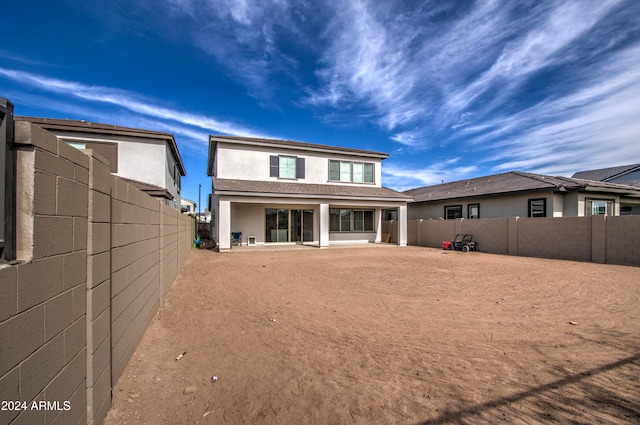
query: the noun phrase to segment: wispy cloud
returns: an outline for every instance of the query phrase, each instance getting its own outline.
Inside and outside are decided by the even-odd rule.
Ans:
[[[67,97],[72,97],[100,104],[106,104],[125,109],[143,116],[155,118],[167,122],[172,122],[205,130],[211,133],[240,134],[256,137],[265,137],[264,135],[250,128],[230,122],[198,114],[194,114],[175,109],[157,106],[160,102],[132,92],[116,88],[100,86],[93,86],[82,83],[52,78],[18,70],[0,68],[0,76],[12,80],[17,83],[48,92],[55,93]],[[201,143],[207,143],[206,136]]]
[[[282,37],[301,43],[301,37],[294,38],[299,21],[291,9],[289,2],[281,0],[222,0],[213,2],[206,0],[166,0],[171,6],[167,11],[169,20],[180,23],[183,19],[189,19],[181,28],[181,37],[185,37],[188,42],[215,59],[218,65],[215,71],[222,71],[247,88],[246,94],[265,102],[271,101],[278,84],[273,84],[275,79],[294,80],[298,64],[296,59],[283,48],[281,41]]]
[[[385,186],[395,190],[402,191],[418,187],[437,184],[463,179],[477,171],[477,167],[473,165],[465,166],[458,164],[460,158],[451,158],[451,159],[439,162],[432,162],[428,166],[420,167],[413,167],[406,164],[398,163],[385,163],[383,170],[383,178],[385,182]]]
[[[576,68],[587,57],[602,53],[616,45],[621,29],[608,20],[625,1],[570,1],[550,3],[531,2],[518,8],[498,1],[479,2],[459,10],[436,9],[429,5],[404,13],[396,2],[381,7],[378,2],[357,0],[342,8],[334,23],[326,30],[331,42],[321,61],[322,68],[316,72],[321,85],[311,91],[306,101],[313,106],[326,106],[351,112],[355,104],[383,128],[391,132],[390,139],[411,150],[424,150],[448,143],[478,148],[482,141],[512,146],[493,158],[505,161],[503,167],[541,167],[555,159],[520,160],[534,150],[530,146],[550,144],[546,136],[573,127],[572,137],[565,137],[561,149],[577,151],[583,149],[587,129],[591,131],[589,139],[634,134],[635,126],[621,122],[638,114],[640,105],[625,104],[630,110],[617,116],[606,113],[621,93],[606,91],[598,101],[578,108],[570,106],[600,81],[614,81],[625,78],[625,68],[608,69],[607,73],[595,71],[596,66],[583,70]],[[565,77],[554,81],[556,88],[545,93],[529,94],[531,82],[543,73],[565,69]],[[594,132],[594,125],[585,125],[587,118],[598,123],[600,131]],[[637,58],[639,53],[627,47],[624,54]],[[593,46],[586,49],[575,48],[584,42]],[[531,101],[540,103],[540,107],[531,107]],[[635,74],[627,82],[640,80]]]
[[[585,168],[599,168],[613,164],[623,164],[629,161],[634,162],[640,159],[640,105],[637,100],[640,96],[640,45],[611,56],[607,62],[587,70],[576,70],[574,76],[582,81],[581,86],[572,93],[558,95],[553,98],[544,100],[515,114],[500,114],[486,120],[483,127],[478,129],[469,128],[464,130],[477,150],[493,165],[492,170],[499,171],[518,169],[533,169],[539,172],[567,175]]]
[[[572,57],[558,54],[596,24],[617,1],[591,3],[585,2],[573,2],[561,3],[555,8],[551,9],[541,22],[535,22],[524,35],[505,44],[500,50],[500,55],[492,65],[469,84],[450,94],[445,103],[445,111],[454,115],[464,111],[476,99],[499,85],[500,90],[496,91],[490,103],[490,108],[502,104],[513,95],[528,78],[532,74],[550,66],[558,67],[563,63],[571,61]]]

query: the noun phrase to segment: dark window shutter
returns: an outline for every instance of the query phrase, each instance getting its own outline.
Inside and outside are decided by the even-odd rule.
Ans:
[[[270,156],[270,177],[279,177],[279,157],[277,156]]]
[[[299,179],[304,179],[305,177],[305,158],[296,158],[296,178]]]

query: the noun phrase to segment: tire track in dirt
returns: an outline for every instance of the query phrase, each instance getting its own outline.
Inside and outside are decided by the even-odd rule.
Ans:
[[[469,253],[410,248],[392,248],[268,251],[216,254],[201,249],[193,252],[114,390],[113,408],[106,425],[130,423],[259,423],[272,424],[305,423],[494,423],[499,420],[514,423],[595,422],[628,423],[640,419],[638,373],[640,314],[638,268]],[[183,394],[185,388],[196,385],[195,393]],[[177,362],[174,357],[185,350],[187,354]],[[209,380],[214,373],[219,379],[214,384]]]

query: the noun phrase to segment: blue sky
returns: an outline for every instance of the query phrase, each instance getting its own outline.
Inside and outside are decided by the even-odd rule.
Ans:
[[[640,162],[640,3],[636,0],[519,1],[271,0],[41,0],[7,1],[0,7],[4,41],[0,47],[0,95],[13,101],[16,115],[78,119],[174,133],[187,169],[182,195],[197,201],[199,183],[205,200],[211,184],[206,172],[208,134],[228,134],[275,138],[382,151],[391,154],[383,163],[383,185],[398,190],[514,170],[569,176],[578,171]]]

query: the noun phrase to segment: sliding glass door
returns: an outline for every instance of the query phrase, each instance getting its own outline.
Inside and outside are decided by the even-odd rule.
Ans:
[[[313,242],[313,210],[297,210],[275,209],[265,209],[265,227],[266,233],[265,242]]]
[[[313,210],[291,210],[291,233],[292,241],[297,242],[313,242]]]
[[[266,209],[265,226],[266,229],[265,242],[288,242],[289,226],[289,210],[279,209]]]

